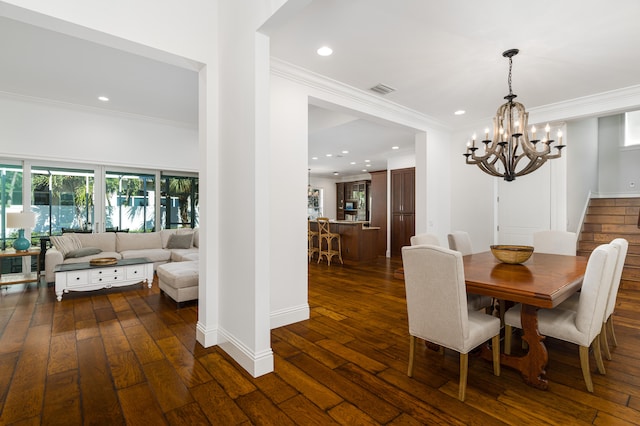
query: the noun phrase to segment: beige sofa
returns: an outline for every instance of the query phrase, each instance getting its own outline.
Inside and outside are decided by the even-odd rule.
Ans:
[[[199,235],[198,228],[194,229],[171,229],[148,233],[115,233],[111,232],[87,234],[80,233],[74,234],[65,234],[60,237],[51,237],[52,247],[45,253],[45,278],[47,282],[55,282],[55,267],[60,264],[87,262],[91,259],[105,257],[113,257],[123,259],[145,257],[154,262],[154,271],[159,265],[169,262],[190,261],[197,260],[198,256]]]

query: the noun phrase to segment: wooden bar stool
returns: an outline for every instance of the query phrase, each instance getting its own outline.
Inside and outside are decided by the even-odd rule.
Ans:
[[[308,261],[310,262],[313,257],[315,253],[319,253],[319,232],[311,230],[311,221],[308,221]],[[318,245],[315,244],[315,241],[318,241]]]
[[[341,237],[339,233],[332,233],[330,230],[330,226],[329,219],[325,217],[319,217],[317,219],[319,235],[319,249],[318,264],[324,254],[329,266],[333,256],[338,256],[339,259],[342,265],[343,263],[341,252]],[[333,249],[333,243],[336,239],[338,248],[337,250]],[[326,243],[326,248],[323,248],[323,243]]]

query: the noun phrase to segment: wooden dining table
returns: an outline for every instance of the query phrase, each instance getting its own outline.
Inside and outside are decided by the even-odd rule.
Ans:
[[[554,308],[581,288],[587,262],[586,257],[534,253],[524,264],[514,264],[500,263],[490,251],[464,256],[463,261],[467,292],[490,296],[500,300],[518,302],[522,304],[521,317],[523,340],[528,343],[529,349],[527,353],[521,356],[501,354],[500,364],[514,368],[520,371],[526,383],[540,389],[547,389],[546,367],[548,360],[548,353],[538,329],[537,312],[540,308]],[[482,349],[482,356],[491,360],[491,350],[486,344]]]

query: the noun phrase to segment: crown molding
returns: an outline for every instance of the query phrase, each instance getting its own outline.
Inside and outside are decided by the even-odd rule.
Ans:
[[[311,88],[324,93],[344,99],[352,103],[356,103],[362,106],[364,111],[371,109],[376,110],[394,118],[399,123],[422,130],[433,129],[452,131],[451,127],[440,121],[414,110],[393,102],[383,99],[378,96],[337,81],[277,58],[271,57],[271,70],[272,74]]]
[[[562,125],[571,120],[592,117],[600,117],[640,109],[640,85],[628,87],[595,94],[531,108],[527,108],[529,115],[529,124],[552,123],[557,126]],[[483,120],[467,124],[463,127],[467,129],[482,128],[486,127],[486,123],[491,122],[493,118],[489,117]]]
[[[640,85],[627,87],[573,99],[559,102],[529,109],[530,116],[536,118],[530,121],[540,122],[553,121],[565,121],[582,118],[609,115],[640,108]]]

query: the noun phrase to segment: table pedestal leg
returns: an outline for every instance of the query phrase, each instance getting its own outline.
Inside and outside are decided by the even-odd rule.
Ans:
[[[527,342],[529,349],[525,355],[521,356],[513,356],[502,353],[500,359],[501,364],[516,369],[520,371],[526,383],[536,388],[546,390],[548,386],[545,369],[548,361],[548,353],[543,341],[545,337],[540,335],[538,330],[537,313],[538,307],[523,304],[521,312],[521,323],[523,331],[523,340]],[[482,351],[483,359],[491,360],[491,351],[488,345],[484,345]]]

